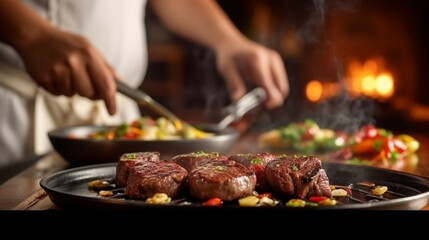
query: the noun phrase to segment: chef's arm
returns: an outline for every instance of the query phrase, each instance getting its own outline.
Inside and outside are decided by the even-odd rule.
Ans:
[[[26,69],[32,78],[42,87],[53,94],[58,95],[72,96],[76,93],[80,95],[94,100],[99,99],[103,99],[110,114],[113,114],[116,110],[115,94],[116,90],[116,85],[114,81],[114,71],[106,62],[103,57],[97,50],[88,40],[81,36],[65,32],[56,27],[29,7],[20,1],[14,0],[0,0],[0,40],[14,48],[24,62]]]
[[[220,7],[216,1],[212,0],[149,0],[149,4],[155,13],[166,27],[173,32],[181,36],[196,42],[213,50],[216,55],[216,65],[219,72],[224,78],[232,100],[236,100],[245,94],[246,90],[243,80],[247,80],[260,86],[266,90],[268,97],[264,104],[268,108],[273,108],[282,105],[284,98],[288,95],[289,89],[288,81],[285,68],[282,59],[278,53],[252,41],[245,37],[233,24]]]

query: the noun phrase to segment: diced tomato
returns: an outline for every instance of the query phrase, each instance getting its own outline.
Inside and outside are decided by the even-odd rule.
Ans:
[[[349,196],[353,195],[352,194],[352,189],[347,187],[343,188],[342,189],[346,191]]]
[[[211,198],[207,200],[204,203],[203,201],[203,205],[212,206],[218,206],[222,204],[222,202],[221,198],[220,198],[214,197],[216,198]]]
[[[153,126],[156,124],[156,121],[153,119],[149,117],[147,117],[143,118],[144,123],[143,121],[143,123],[144,125]]]
[[[393,138],[393,142],[394,146],[398,153],[402,153],[406,151],[407,149],[407,145],[402,141],[396,138]]]
[[[272,194],[268,192],[266,193],[257,194],[259,195],[257,196],[260,200],[261,199],[264,197],[270,198],[271,199],[272,198]]]
[[[323,196],[311,196],[309,199],[309,201],[316,203],[317,203],[319,202],[327,199],[327,197]]]
[[[355,140],[356,142],[360,142],[366,139],[369,139],[374,138],[378,136],[378,132],[377,128],[373,125],[372,124],[368,124],[363,126],[355,133]]]
[[[365,155],[370,155],[379,153],[381,149],[384,144],[384,142],[382,139],[376,138],[378,139],[372,138],[374,139],[365,139],[359,142],[357,142],[351,147],[352,151],[353,154],[362,155],[367,154]]]
[[[131,125],[132,127],[137,128],[141,128],[142,126],[142,122],[140,120],[136,120],[132,122]]]
[[[134,132],[129,131],[124,134],[123,138],[128,139],[134,139],[138,137],[138,134]]]
[[[316,133],[319,129],[318,125],[307,123],[305,123],[303,127],[305,130],[301,136],[301,141],[306,141],[313,140]]]

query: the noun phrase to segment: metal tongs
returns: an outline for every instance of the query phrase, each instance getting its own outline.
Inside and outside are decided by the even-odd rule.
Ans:
[[[134,100],[140,105],[146,107],[159,114],[160,115],[172,120],[178,120],[184,123],[178,116],[153,99],[153,98],[144,92],[143,91],[132,88],[126,84],[121,81],[117,80],[116,81],[118,92],[119,92],[130,98]]]
[[[227,106],[222,109],[222,114],[226,116],[218,123],[218,127],[222,129],[226,128],[228,125],[242,117],[247,112],[254,108],[266,99],[266,93],[262,88],[258,87],[249,92],[237,101]],[[117,88],[119,92],[132,99],[136,101],[140,105],[146,107],[159,114],[169,119],[173,120],[177,120],[184,124],[189,125],[181,119],[175,114],[156,101],[150,96],[143,91],[132,88],[126,84],[121,81],[116,80]]]
[[[260,87],[256,87],[245,95],[237,101],[223,108],[221,111],[222,114],[226,116],[218,123],[218,127],[222,129],[227,127],[228,125],[244,116],[248,112],[252,109],[259,105],[259,104],[267,98],[265,90]]]

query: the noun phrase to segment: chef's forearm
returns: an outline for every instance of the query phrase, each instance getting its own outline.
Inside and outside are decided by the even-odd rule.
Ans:
[[[44,34],[44,30],[52,29],[52,25],[34,11],[20,1],[14,0],[0,0],[0,40],[10,45],[19,52],[28,47],[35,41]]]
[[[219,49],[222,45],[232,41],[241,40],[246,39],[238,30],[219,6],[216,1],[210,0],[150,0],[149,5],[167,28],[172,31],[182,36],[214,50]]]

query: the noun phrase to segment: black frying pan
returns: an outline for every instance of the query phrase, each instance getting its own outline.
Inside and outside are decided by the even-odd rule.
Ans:
[[[413,210],[420,209],[428,203],[429,193],[429,179],[402,172],[375,167],[335,163],[322,163],[332,185],[346,185],[353,184],[352,191],[352,197],[342,201],[338,205],[329,207],[314,207],[309,209],[390,209]],[[159,205],[147,204],[142,200],[135,200],[124,198],[120,193],[113,189],[120,197],[99,197],[96,192],[88,190],[88,183],[93,180],[103,179],[113,181],[116,174],[116,163],[108,163],[74,168],[62,171],[43,178],[40,182],[41,187],[46,191],[49,197],[54,203],[63,208],[86,209],[132,209],[153,210],[157,212],[161,210],[183,210],[187,211],[192,210],[225,210],[257,212],[262,211],[278,211],[291,210],[290,206],[285,208],[284,202],[275,207],[240,207],[236,201],[215,207],[204,206],[200,201],[191,200],[179,201],[173,199],[173,203]],[[387,186],[389,190],[385,193],[383,198],[375,198],[366,192],[365,188],[360,188],[355,184],[362,181],[369,181],[379,185]]]
[[[233,146],[239,135],[238,131],[231,127],[220,128],[217,124],[203,123],[192,123],[193,126],[205,131],[215,133],[213,137],[202,139],[161,140],[132,140],[124,139],[102,140],[89,139],[86,136],[92,132],[112,128],[112,126],[93,126],[95,125],[66,127],[53,130],[48,133],[48,136],[54,149],[66,160],[74,165],[84,165],[102,163],[116,162],[123,153],[147,151],[157,151],[162,153],[162,157],[167,158],[179,154],[198,151],[211,152],[218,152],[223,155]]]

